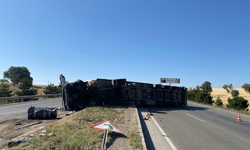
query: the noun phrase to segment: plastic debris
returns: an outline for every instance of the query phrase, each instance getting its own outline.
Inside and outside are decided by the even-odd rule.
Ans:
[[[23,142],[28,141],[33,139],[34,138],[30,138],[22,137],[24,138],[20,138],[16,140],[8,142],[8,147],[10,148],[14,146],[16,146]]]
[[[41,133],[46,133],[46,130],[42,130]]]

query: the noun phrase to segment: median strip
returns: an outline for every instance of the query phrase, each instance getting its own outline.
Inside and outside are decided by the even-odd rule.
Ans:
[[[124,149],[128,150],[141,149],[141,140],[139,134],[135,108],[125,107],[112,106],[108,107],[89,107],[83,110],[58,121],[57,121],[46,127],[46,132],[45,136],[39,137],[41,131],[39,130],[34,133],[34,140],[29,141],[22,143],[18,146],[13,148],[14,149],[62,149],[100,149],[102,143],[103,131],[99,130],[95,130],[88,128],[92,125],[106,120],[110,120],[115,126],[124,132],[124,135],[116,133],[109,133],[107,141],[107,148],[111,150],[112,149]],[[56,136],[47,136],[51,133]]]

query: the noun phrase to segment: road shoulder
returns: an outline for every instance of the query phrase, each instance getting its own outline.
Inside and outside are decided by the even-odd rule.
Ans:
[[[146,119],[148,120],[143,120],[143,116],[144,118],[147,114],[147,109],[143,108],[138,108],[138,110],[142,127],[146,144],[148,150],[154,150],[163,149],[170,150],[172,149],[170,145],[169,145],[160,131],[157,127],[152,118]]]

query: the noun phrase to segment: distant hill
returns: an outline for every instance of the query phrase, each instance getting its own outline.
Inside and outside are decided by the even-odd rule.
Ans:
[[[33,85],[32,88],[34,88],[38,89],[38,91],[37,95],[45,95],[43,91],[44,90],[45,90],[47,85]],[[10,85],[10,90],[14,91],[13,92],[12,94],[14,94],[15,91],[20,91],[20,88],[19,90],[18,85],[15,85],[15,86],[11,83],[6,83]]]
[[[220,96],[220,98],[223,102],[224,106],[226,104],[228,104],[228,97],[232,98],[231,93],[227,93],[227,91],[225,89],[221,88],[215,88],[211,89],[213,90],[211,94],[213,96],[213,100],[216,101],[217,97]],[[250,105],[250,94],[246,92],[245,91],[243,88],[235,88],[232,90],[238,90],[239,92],[239,96],[243,97],[243,98],[248,100]]]

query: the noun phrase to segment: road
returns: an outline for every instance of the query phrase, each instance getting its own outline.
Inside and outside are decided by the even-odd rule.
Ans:
[[[154,114],[154,118],[159,125],[167,135],[178,150],[203,150],[207,149],[218,150],[234,150],[238,149],[243,150],[250,150],[250,117],[245,115],[241,115],[242,122],[237,122],[238,113],[231,112],[219,109],[193,103],[188,103],[188,107],[172,108],[151,108],[150,111]]]
[[[27,111],[30,106],[48,107],[61,107],[62,105],[62,98],[58,98],[54,99],[44,100],[34,101],[26,102],[3,105],[0,105],[0,120],[11,117],[27,116]]]

